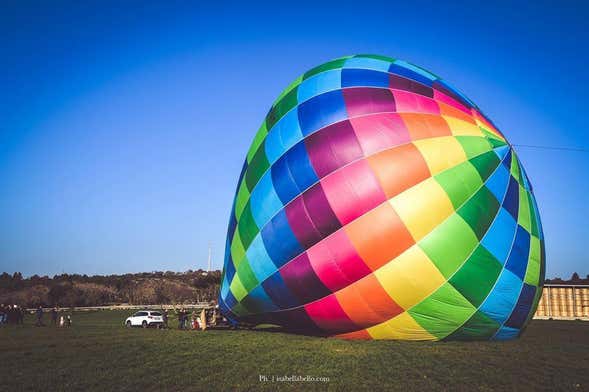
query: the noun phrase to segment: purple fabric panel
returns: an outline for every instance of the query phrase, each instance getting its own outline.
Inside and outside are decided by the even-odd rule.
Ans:
[[[393,94],[389,89],[375,88],[363,88],[350,88],[344,90],[344,98],[347,110],[350,117],[358,116],[372,113],[391,112],[395,112],[396,108]]]
[[[285,207],[285,211],[290,226],[295,236],[304,249],[307,249],[319,241],[323,238],[320,232],[318,231],[306,210],[305,203],[302,195],[300,195]]]
[[[286,285],[299,299],[303,304],[323,297],[332,293],[320,280],[315,273],[311,265],[308,257],[306,253],[303,253],[281,268],[280,272]]]
[[[314,225],[324,238],[331,234],[340,228],[341,224],[331,207],[327,199],[320,183],[317,183],[306,192],[303,195],[303,197],[306,209]]]
[[[305,143],[313,166],[319,178],[323,178],[328,174],[340,167],[363,156],[363,152],[355,134],[352,126],[348,120],[329,126],[306,138]]]

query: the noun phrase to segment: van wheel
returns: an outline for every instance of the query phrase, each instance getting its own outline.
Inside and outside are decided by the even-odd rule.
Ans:
[[[127,321],[126,323],[126,327],[129,328],[131,328],[132,324],[131,325],[131,321]]]
[[[148,326],[147,322],[145,321],[142,322],[142,327],[145,328],[149,327]]]

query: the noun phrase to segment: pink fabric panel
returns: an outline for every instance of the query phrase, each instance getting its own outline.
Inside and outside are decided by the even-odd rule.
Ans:
[[[341,224],[345,225],[387,200],[378,180],[365,160],[360,160],[349,165],[337,171],[322,179],[321,183],[328,201],[331,207]]]
[[[397,111],[399,113],[405,112],[410,113],[417,113],[440,114],[440,110],[438,105],[433,99],[420,95],[405,91],[396,90],[392,90],[395,99]]]
[[[471,115],[471,111],[460,103],[447,95],[435,89],[434,90],[434,100],[439,101],[445,103],[462,111],[470,115]]]
[[[392,113],[381,113],[349,119],[365,156],[368,156],[380,151],[403,144],[407,143],[411,141],[409,133],[404,123],[398,114]]]

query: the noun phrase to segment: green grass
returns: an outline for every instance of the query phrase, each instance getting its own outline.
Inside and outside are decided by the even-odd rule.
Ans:
[[[589,323],[558,321],[533,321],[521,339],[509,342],[455,342],[425,343],[386,341],[347,341],[263,331],[196,331],[125,329],[121,323],[129,313],[116,311],[74,313],[72,328],[34,327],[30,317],[22,327],[8,326],[0,328],[0,390],[12,391],[25,390],[270,390],[282,389],[377,390],[425,391],[433,390],[589,390]],[[276,376],[292,375],[328,377],[330,382],[259,382],[259,375]]]

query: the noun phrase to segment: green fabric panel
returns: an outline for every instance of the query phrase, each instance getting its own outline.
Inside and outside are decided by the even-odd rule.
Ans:
[[[310,70],[304,74],[303,79],[307,79],[313,76],[322,72],[334,69],[342,68],[342,67],[345,62],[351,56],[348,56],[337,59],[331,61],[318,66]]]
[[[256,134],[248,151],[247,156],[247,160],[248,164],[251,162],[255,154],[259,151],[259,147],[262,143],[267,135],[268,131],[266,127],[266,123],[264,120],[264,122],[259,129]]]
[[[281,99],[293,90],[293,89],[298,87],[303,80],[303,75],[301,75],[296,79],[285,89],[284,89],[278,97],[273,104],[273,106],[277,104]]]
[[[506,145],[507,143],[500,137],[486,128],[485,126],[479,124],[479,128],[488,139],[491,144],[498,143],[500,143],[496,146]]]
[[[452,285],[446,283],[424,300],[409,310],[409,314],[413,317],[413,319],[431,334],[441,339],[446,337],[466,322],[476,310]]]
[[[235,216],[238,221],[250,197],[250,193],[247,187],[246,183],[244,179],[242,179],[241,183],[240,183],[236,198],[235,211]]]
[[[230,250],[233,261],[235,266],[238,267],[245,255],[245,251],[239,234],[239,230],[235,230],[235,232],[231,244]]]
[[[500,327],[500,325],[480,311],[477,311],[465,324],[445,339],[446,340],[484,340],[492,338],[496,332]]]
[[[395,61],[396,60],[390,57],[378,55],[368,54],[359,54],[352,57],[369,58],[386,61],[387,62],[391,62],[391,63]]]
[[[450,278],[449,282],[474,306],[478,308],[482,303],[491,291],[502,269],[502,266],[491,253],[479,244],[479,245],[461,268]]]
[[[247,250],[249,246],[259,231],[259,229],[256,224],[251,211],[251,204],[247,203],[246,207],[238,223],[238,228],[243,247]]]
[[[230,289],[235,298],[239,301],[247,295],[247,292],[242,283],[238,274],[236,273],[234,276],[232,281],[230,285]]]
[[[528,205],[530,209],[531,226],[532,228],[531,234],[535,236],[540,237],[537,218],[538,216],[538,212],[533,201],[533,196],[531,192],[531,191],[527,193],[528,201]]]
[[[434,177],[448,195],[455,209],[459,208],[478,188],[482,186],[482,181],[480,176],[475,168],[470,162],[466,161],[440,173]]]
[[[523,227],[529,232],[532,233],[532,228],[530,210],[528,195],[528,193],[523,186],[519,185],[519,202],[518,219],[518,223]]]
[[[473,158],[484,153],[492,150],[492,146],[486,138],[478,136],[456,136],[456,138],[462,146],[466,154],[468,159]]]
[[[512,154],[511,168],[511,172],[512,176],[516,179],[519,184],[523,184],[523,183],[519,166],[519,161],[514,151]]]
[[[489,141],[493,148],[501,147],[507,145],[507,143],[501,140],[497,139],[491,139],[490,137]]]
[[[250,313],[241,303],[237,303],[231,310],[235,315],[240,316],[246,316],[250,314]]]
[[[258,314],[266,312],[262,304],[257,300],[248,294],[240,303],[242,305],[247,309],[249,314]]]
[[[280,100],[276,105],[272,107],[266,118],[266,127],[269,132],[272,128],[286,113],[297,105],[297,95],[298,87],[295,87]]]
[[[246,172],[245,179],[248,190],[251,192],[259,180],[265,172],[269,167],[270,165],[265,154],[263,146],[262,146],[255,155],[250,163]]]
[[[478,172],[482,180],[485,182],[496,169],[500,163],[499,157],[493,151],[489,151],[471,159],[470,158],[470,162],[475,168]]]
[[[533,235],[530,238],[530,249],[528,263],[524,281],[529,284],[534,286],[538,286],[540,277],[541,249],[541,244],[539,238]]]
[[[250,266],[249,262],[246,257],[240,264],[237,269],[236,275],[238,275],[241,283],[247,292],[248,294],[252,290],[257,286],[258,282]]]
[[[478,239],[481,240],[487,231],[494,219],[500,206],[499,203],[493,194],[484,186],[483,186],[456,212],[468,223],[475,233]]]
[[[458,214],[454,214],[445,221],[419,242],[420,246],[444,276],[448,279],[468,257],[478,244],[477,237],[468,224]]]

